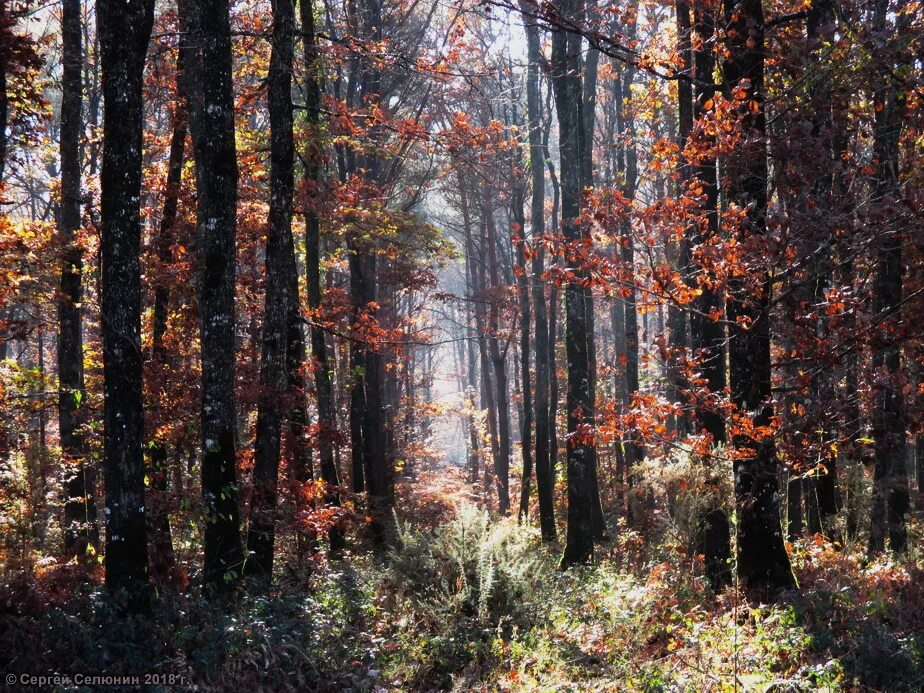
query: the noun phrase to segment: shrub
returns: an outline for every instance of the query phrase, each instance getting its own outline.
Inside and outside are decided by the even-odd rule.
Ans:
[[[470,505],[464,505],[452,520],[432,531],[421,531],[398,520],[398,546],[390,553],[390,576],[396,593],[419,610],[425,611],[440,619],[450,616],[475,619],[483,626],[496,627],[505,623],[522,627],[531,624],[538,612],[540,594],[543,588],[542,569],[549,567],[549,559],[538,550],[538,532],[519,526],[510,520],[492,522],[487,513]]]

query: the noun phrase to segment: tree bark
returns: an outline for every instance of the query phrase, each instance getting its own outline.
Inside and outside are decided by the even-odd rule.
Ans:
[[[532,431],[534,415],[530,366],[531,339],[530,334],[532,320],[529,285],[524,248],[526,241],[525,198],[525,185],[521,178],[522,172],[515,172],[515,183],[511,201],[513,220],[517,228],[514,234],[520,238],[514,241],[514,254],[516,265],[517,292],[520,317],[520,373],[522,396],[521,449],[523,469],[521,484],[521,491],[518,516],[521,522],[528,518],[533,465],[533,442]],[[515,159],[518,169],[522,169],[522,158],[518,152]],[[514,124],[519,126],[516,116],[516,108],[514,108]]]
[[[260,389],[255,437],[253,491],[247,539],[248,558],[245,573],[268,582],[272,576],[282,419],[287,406],[288,384],[289,322],[292,304],[298,301],[298,294],[292,295],[289,274],[294,256],[291,222],[294,181],[294,147],[291,93],[295,27],[294,0],[273,0],[272,46],[268,78],[268,109],[270,121],[270,201],[265,261],[266,285],[260,376]]]
[[[242,572],[243,550],[241,541],[236,462],[235,343],[236,218],[238,174],[235,139],[231,36],[228,0],[205,0],[195,3],[185,0],[180,3],[189,7],[190,38],[195,46],[190,72],[189,92],[190,122],[197,177],[197,247],[202,388],[201,411],[203,509],[205,514],[204,549],[204,581],[213,591],[224,592],[234,587]]]
[[[730,28],[727,41],[728,55],[722,69],[727,87],[730,91],[744,91],[747,97],[738,101],[744,142],[728,161],[729,199],[746,211],[746,218],[737,233],[740,242],[766,235],[767,182],[766,123],[764,109],[764,46],[762,9],[760,0],[723,0],[725,19]],[[772,436],[756,440],[739,434],[734,440],[736,459],[734,464],[738,533],[737,551],[739,580],[746,589],[774,592],[796,586],[783,538],[780,521],[777,467]],[[766,270],[754,269],[761,274],[760,295],[747,295],[741,279],[730,280],[727,309],[730,321],[736,323],[729,338],[730,382],[733,402],[741,412],[753,414],[755,426],[770,426],[773,414],[771,391],[771,366],[769,318],[771,283]]]
[[[140,212],[143,112],[143,72],[153,20],[154,0],[142,0],[128,4],[115,0],[101,0],[97,5],[97,30],[99,35],[103,76],[104,120],[104,149],[101,176],[101,204],[102,322],[104,386],[104,468],[106,492],[106,586],[111,590],[136,587],[147,582],[148,564],[144,494],[141,322],[141,291],[139,257],[141,225]]]
[[[670,354],[668,360],[668,397],[671,402],[681,405],[686,385],[681,369],[681,357],[686,354],[688,347],[686,311],[672,300],[668,307],[668,324],[670,336]],[[678,101],[677,108],[677,143],[680,156],[677,196],[682,198],[692,177],[692,168],[684,153],[693,125],[693,101],[692,84],[684,79],[677,82]],[[691,13],[689,4],[684,0],[676,0],[674,4],[677,36],[677,53],[682,62],[681,69],[684,74],[692,77],[693,63],[691,40]],[[689,239],[693,230],[688,230],[678,242],[669,242],[667,248],[679,275],[688,281],[689,263]],[[688,421],[686,415],[682,414],[674,418],[674,427],[682,436],[688,432]]]
[[[66,557],[86,557],[89,544],[97,542],[96,513],[93,484],[94,475],[92,465],[88,463],[86,446],[81,429],[85,421],[83,404],[87,393],[84,384],[82,327],[83,263],[82,251],[76,236],[80,226],[81,209],[80,135],[82,127],[82,24],[79,0],[62,0],[62,94],[60,136],[61,180],[61,199],[58,214],[58,233],[62,247],[60,290],[58,305],[59,330],[57,356],[59,387],[58,399],[60,443],[65,464],[64,547]]]
[[[490,197],[485,195],[482,206],[482,220],[486,228],[487,256],[487,265],[491,283],[490,288],[488,315],[488,335],[487,339],[490,359],[494,374],[493,383],[495,388],[497,423],[498,452],[494,460],[494,471],[499,513],[505,516],[510,512],[509,490],[510,442],[510,420],[509,391],[506,367],[507,344],[501,349],[499,335],[499,289],[501,285],[498,273],[497,242],[497,232]]]
[[[313,1],[301,0],[300,9],[301,14],[306,73],[305,83],[308,126],[307,150],[304,158],[306,187],[308,194],[305,211],[306,239],[306,262],[308,305],[312,312],[312,322],[310,334],[318,415],[318,446],[321,478],[329,487],[324,501],[329,505],[340,505],[340,496],[334,489],[339,488],[340,483],[334,448],[337,440],[337,426],[324,328],[321,324],[320,221],[317,209],[322,162],[321,121],[322,98],[319,57],[313,11]],[[333,526],[328,534],[331,551],[338,551],[344,547],[343,530],[338,526]],[[357,472],[354,466],[354,475],[358,474],[358,481],[363,482],[362,465]],[[359,490],[363,489],[365,483],[359,483]]]
[[[622,176],[622,194],[628,202],[634,203],[638,182],[638,162],[635,141],[635,120],[631,96],[631,88],[636,71],[633,65],[625,65],[622,72],[615,78],[616,121],[619,143],[617,167]],[[636,294],[634,284],[624,291],[624,310],[626,350],[625,371],[625,388],[623,404],[626,411],[630,409],[633,395],[639,392],[639,330]],[[644,448],[636,432],[630,431],[624,447],[624,464],[629,486],[633,486],[634,467],[644,459]],[[634,279],[634,242],[630,215],[621,222],[621,259],[624,267]],[[638,521],[633,512],[633,506],[630,501],[627,506],[630,521]],[[630,35],[634,37],[637,25],[633,24]]]
[[[723,316],[723,296],[704,269],[698,270],[708,280],[700,283],[701,293],[694,302],[694,310],[690,315],[691,346],[705,384],[706,394],[695,402],[696,420],[715,445],[726,443],[726,426],[719,400],[727,385],[726,366],[725,331],[719,319]],[[721,507],[709,507],[702,519],[703,545],[707,576],[713,588],[718,590],[731,583],[730,546],[731,525],[727,514]],[[714,18],[710,9],[697,5],[694,12],[694,31],[704,40],[693,52],[694,73],[697,79],[693,105],[695,119],[707,117],[708,105],[716,93],[712,85],[715,64],[710,40],[715,33]],[[690,238],[690,247],[707,254],[707,245],[719,236],[719,207],[717,162],[714,155],[708,155],[695,161],[693,173],[704,189],[706,226],[696,225]],[[717,541],[708,541],[709,536],[717,537]]]
[[[532,186],[530,213],[530,223],[532,239],[532,294],[535,319],[535,462],[540,528],[544,541],[554,541],[556,537],[554,510],[554,491],[550,455],[551,429],[554,424],[550,419],[550,365],[549,330],[543,276],[544,271],[545,195],[544,147],[542,143],[539,69],[542,58],[538,24],[524,17],[527,45],[527,109],[530,174]]]
[[[587,271],[579,266],[573,270],[574,276],[566,283],[566,343],[568,374],[567,411],[569,441],[567,447],[568,499],[568,516],[566,546],[562,559],[562,567],[593,561],[594,556],[593,505],[594,501],[593,478],[594,448],[593,431],[595,407],[591,366],[588,345],[594,335],[588,333],[592,323],[587,314],[589,303],[585,294]],[[585,137],[583,116],[581,46],[582,40],[579,34],[557,28],[552,31],[551,78],[560,130],[561,211],[563,235],[572,248],[569,255],[577,255],[586,234],[579,221],[581,187],[583,180],[582,163]],[[579,4],[574,0],[564,0],[556,7],[563,16],[575,21],[581,15]]]
[[[906,514],[909,508],[909,494],[906,465],[906,406],[901,385],[902,369],[900,342],[884,330],[874,340],[872,358],[873,371],[876,375],[875,398],[872,415],[875,462],[869,553],[873,555],[883,552],[887,533],[891,552],[900,556],[907,548]],[[877,165],[874,182],[874,204],[885,204],[899,193],[899,141],[902,128],[902,113],[906,96],[893,82],[891,75],[883,72],[874,87],[875,118],[873,151]],[[877,257],[873,290],[873,314],[885,321],[897,321],[901,319],[902,285],[902,229],[885,227],[877,230]],[[889,0],[877,0],[874,15],[875,31],[885,31],[890,10]],[[896,14],[900,11],[903,0],[898,0],[899,7],[891,8]],[[904,21],[899,14],[898,23]]]

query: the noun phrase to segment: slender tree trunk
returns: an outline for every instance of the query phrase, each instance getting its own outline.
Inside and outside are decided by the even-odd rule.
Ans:
[[[270,121],[270,202],[265,260],[266,270],[266,285],[259,395],[254,456],[254,491],[251,505],[247,539],[248,559],[246,565],[246,574],[268,581],[272,576],[282,421],[288,387],[287,363],[290,307],[299,298],[291,293],[291,283],[288,278],[289,258],[294,258],[291,219],[292,214],[294,151],[292,105],[291,98],[295,24],[293,0],[273,0],[273,21],[272,46],[268,79],[268,109]]]
[[[761,237],[766,234],[767,182],[766,123],[764,111],[764,57],[763,16],[760,0],[724,0],[725,19],[731,29],[728,35],[728,56],[722,68],[729,90],[746,91],[747,97],[739,103],[744,142],[729,160],[730,199],[747,211],[746,218],[737,233],[740,239]],[[779,511],[779,488],[773,438],[753,439],[738,435],[734,441],[737,457],[734,464],[738,531],[737,551],[739,580],[746,589],[774,591],[796,587],[783,539]],[[740,278],[729,281],[728,317],[736,324],[729,341],[730,382],[733,402],[741,411],[754,414],[755,426],[769,426],[772,419],[770,333],[769,315],[771,284],[766,270],[754,269],[763,272],[759,296],[748,295]]]
[[[804,529],[804,521],[802,508],[803,492],[803,478],[791,472],[787,474],[787,537],[790,541],[794,541],[798,539],[802,536]]]
[[[190,38],[196,47],[189,68],[190,127],[196,166],[198,204],[197,213],[197,246],[202,387],[201,413],[203,510],[205,514],[204,547],[204,582],[218,592],[233,588],[242,572],[243,550],[241,541],[236,462],[235,344],[236,219],[238,171],[236,156],[232,75],[232,49],[228,0],[203,0],[197,3],[181,0],[190,10]]]
[[[686,354],[688,347],[686,314],[683,308],[672,301],[668,307],[668,322],[670,337],[670,353],[667,361],[668,371],[668,400],[681,405],[686,385],[681,369],[682,357]],[[677,143],[680,156],[677,196],[683,198],[693,173],[691,165],[684,154],[693,126],[693,102],[692,83],[680,79],[677,83],[678,102]],[[676,0],[674,4],[677,36],[677,52],[682,61],[681,70],[685,75],[693,76],[693,59],[691,41],[691,13],[689,4],[684,0]],[[681,240],[668,243],[668,250],[681,277],[689,282],[689,240],[692,230],[688,230]],[[674,418],[674,428],[682,435],[686,434],[688,429],[686,416],[682,414]]]
[[[337,438],[337,426],[324,328],[321,324],[320,221],[317,209],[321,171],[321,116],[322,98],[319,57],[312,0],[301,0],[300,7],[306,68],[305,90],[309,132],[305,163],[305,179],[308,197],[305,214],[306,236],[306,261],[308,304],[312,312],[311,342],[318,415],[318,444],[321,478],[330,488],[325,500],[328,505],[340,505],[340,496],[334,489],[340,486],[339,474],[334,449]],[[343,530],[335,525],[329,533],[331,551],[339,551],[344,545]],[[354,467],[354,491],[357,481],[360,492],[365,487],[361,464],[358,470]]]
[[[696,420],[715,445],[726,443],[725,419],[718,402],[727,385],[725,334],[720,318],[724,316],[722,295],[704,269],[697,270],[694,262],[694,270],[700,272],[707,281],[699,282],[700,294],[694,302],[694,310],[690,315],[691,346],[705,384],[706,393],[695,401]],[[701,534],[707,575],[713,588],[718,590],[731,583],[731,524],[726,512],[717,505],[706,509],[701,521]],[[698,119],[707,117],[708,105],[715,95],[713,86],[715,66],[710,39],[715,33],[714,19],[710,9],[697,5],[694,12],[694,31],[706,41],[693,50],[694,73],[697,79],[694,102],[694,117]],[[690,239],[690,246],[705,252],[707,245],[719,236],[718,170],[715,155],[708,155],[695,161],[693,172],[703,188],[706,226],[696,225]]]
[[[806,303],[816,306],[822,305],[832,277],[832,268],[830,248],[833,243],[831,224],[831,197],[833,190],[835,165],[832,132],[832,90],[825,65],[821,63],[822,33],[834,20],[834,8],[831,0],[814,0],[808,12],[807,39],[818,78],[812,89],[813,113],[812,139],[817,152],[816,163],[817,176],[813,191],[810,217],[806,204],[801,205],[808,224],[815,230],[810,249],[810,270],[812,274],[807,290]],[[840,501],[837,486],[837,457],[825,444],[819,468],[811,471],[804,481],[809,533],[834,537],[830,520],[839,509]],[[833,393],[833,384],[830,374],[814,368],[811,385],[812,399],[816,402],[830,401]],[[814,416],[809,419],[810,429],[803,433],[807,436],[828,436],[832,428],[825,413],[820,413],[821,420]],[[826,339],[827,319],[822,315],[814,319],[814,333],[820,344]]]
[[[549,289],[548,349],[549,361],[549,451],[550,485],[554,493],[559,451],[557,421],[559,401],[559,383],[557,365],[558,319],[560,308],[559,286],[554,282]],[[551,235],[557,238],[559,233],[560,186],[553,160],[549,152],[548,142],[551,124],[551,113],[549,113],[546,129],[543,134],[543,153],[552,186]],[[547,110],[551,111],[551,106],[547,106]],[[551,89],[548,96],[551,97]]]
[[[622,74],[616,76],[615,85],[617,135],[620,139],[618,159],[618,168],[622,174],[622,194],[630,203],[634,202],[638,179],[634,108],[631,103],[631,87],[635,77],[635,67],[626,65]],[[624,310],[626,347],[625,372],[625,396],[622,404],[627,411],[630,407],[633,395],[639,392],[639,334],[638,315],[634,282],[634,242],[630,216],[621,223],[621,258],[623,265],[633,278],[633,286],[628,287],[624,293]],[[633,484],[634,467],[644,459],[644,448],[636,432],[631,432],[624,447],[626,473],[631,488]],[[636,520],[631,501],[627,506],[631,522]]]
[[[507,344],[501,349],[499,335],[499,288],[501,284],[498,273],[497,240],[497,231],[490,199],[486,196],[482,208],[482,215],[486,230],[488,251],[487,264],[490,277],[490,304],[488,310],[488,342],[490,358],[494,373],[494,383],[496,394],[498,453],[494,460],[495,483],[498,496],[498,510],[501,515],[508,515],[510,508],[509,492],[510,440],[510,420],[509,391],[506,367]]]
[[[494,389],[492,385],[492,369],[489,356],[488,342],[483,326],[487,324],[484,271],[485,259],[480,252],[482,244],[476,248],[472,225],[470,202],[468,196],[468,187],[464,176],[460,170],[458,176],[461,208],[465,238],[466,255],[469,273],[468,281],[471,287],[474,308],[480,370],[481,404],[486,413],[486,420],[492,456],[492,466],[500,455],[500,447],[497,422],[497,412]],[[485,458],[483,492],[486,506],[489,505],[490,488],[488,483],[490,469]]]
[[[696,310],[691,316],[691,338],[694,355],[700,360],[700,368],[709,391],[706,399],[697,401],[696,416],[703,429],[710,434],[714,443],[724,443],[726,439],[724,418],[715,399],[727,385],[724,330],[718,318],[723,316],[723,297],[714,287],[714,283],[707,281],[700,286],[702,292],[694,304]],[[704,207],[708,222],[704,232],[692,234],[692,246],[703,249],[719,235],[718,182],[717,162],[714,156],[705,156],[697,161],[694,173],[703,186],[705,200]],[[707,106],[716,93],[712,86],[715,60],[709,43],[693,51],[697,84],[694,105],[694,114],[697,119],[707,115]],[[715,34],[714,21],[710,11],[696,6],[694,31],[706,40]]]
[[[918,434],[915,439],[915,449],[916,471],[918,494],[924,494],[924,435]]]
[[[588,345],[593,336],[589,332],[592,323],[587,314],[589,306],[584,288],[587,272],[579,266],[566,285],[566,342],[568,373],[567,413],[569,442],[567,448],[568,500],[567,544],[561,561],[563,567],[594,560],[593,485],[594,444],[593,433],[595,409],[592,372]],[[579,217],[582,176],[582,156],[585,134],[582,108],[581,59],[581,35],[556,28],[552,33],[551,78],[560,130],[562,228],[567,242],[572,246],[571,253],[578,255],[581,242],[587,234],[581,227]],[[575,20],[580,16],[580,8],[575,0],[565,0],[558,5],[558,11],[565,17]]]
[[[516,234],[520,238],[515,241],[514,254],[517,269],[516,274],[519,310],[520,314],[520,371],[522,398],[521,449],[523,468],[519,509],[519,520],[524,521],[528,518],[533,464],[532,429],[534,416],[530,367],[530,359],[531,343],[530,339],[531,317],[530,293],[524,248],[526,231],[525,212],[525,194],[523,181],[518,180],[513,195],[512,203],[514,222],[517,226]]]
[[[185,154],[185,142],[188,132],[188,113],[186,99],[185,64],[189,48],[179,46],[176,67],[176,91],[173,116],[173,125],[168,160],[168,171],[164,194],[164,202],[156,246],[159,266],[163,269],[173,262],[172,248],[176,240],[177,213]],[[153,439],[149,453],[151,476],[151,494],[148,518],[151,547],[151,571],[156,584],[176,583],[175,562],[167,505],[168,475],[166,441]],[[152,360],[156,368],[164,371],[172,359],[165,343],[171,291],[168,281],[161,280],[155,289],[152,325]],[[148,406],[153,411],[147,422],[149,426],[164,414],[158,401]]]
[[[524,18],[528,53],[527,82],[527,107],[530,174],[532,185],[530,220],[532,239],[532,294],[535,319],[535,463],[541,534],[545,541],[554,541],[556,537],[554,510],[554,491],[550,455],[551,431],[549,391],[550,379],[549,330],[543,277],[545,249],[543,244],[545,232],[545,174],[543,162],[545,155],[542,142],[539,70],[542,58],[538,25]]]
[[[80,0],[62,0],[62,93],[60,139],[61,175],[61,199],[58,214],[58,234],[63,248],[58,307],[59,336],[57,354],[59,385],[59,427],[62,455],[65,461],[64,548],[66,557],[86,556],[88,544],[97,542],[96,513],[94,498],[92,465],[88,464],[86,446],[81,429],[85,419],[83,407],[86,394],[84,383],[82,322],[81,309],[83,290],[83,259],[77,235],[80,225],[81,207],[80,136],[82,125],[82,28]]]
[[[104,467],[106,494],[106,584],[109,589],[132,588],[148,581],[148,563],[144,495],[141,329],[141,291],[139,257],[141,226],[140,211],[143,111],[143,72],[153,20],[154,0],[141,0],[128,4],[115,0],[101,0],[97,4],[97,23],[102,59],[104,111],[104,150],[101,177],[101,201],[102,323],[104,378]]]
[[[889,540],[889,548],[898,556],[907,549],[906,515],[909,508],[909,494],[906,465],[906,406],[901,385],[902,369],[900,343],[881,328],[873,344],[872,365],[876,374],[875,401],[872,414],[875,461],[869,552],[873,556],[884,551],[886,533]],[[897,196],[899,187],[899,140],[902,129],[902,114],[906,95],[892,81],[891,75],[883,73],[874,89],[875,118],[874,125],[874,157],[877,163],[874,185],[874,200],[876,204],[887,204],[890,198]],[[901,320],[902,282],[902,229],[886,227],[877,229],[877,260],[873,290],[873,314],[882,320],[897,321]],[[888,0],[876,0],[874,21],[876,29],[881,32],[885,30],[890,9]],[[901,7],[893,7],[890,11],[898,13]]]
[[[467,363],[466,397],[467,405],[472,413],[468,418],[470,483],[475,484],[478,480],[478,461],[483,452],[475,419],[474,412],[478,406],[476,395],[478,388],[478,366],[476,352],[476,341],[474,335],[474,312],[471,307],[475,300],[473,271],[472,267],[473,259],[470,254],[470,243],[466,240],[465,265],[465,278],[467,289],[467,300],[465,312]],[[467,240],[471,236],[467,207],[463,207],[463,221]]]
[[[584,135],[582,144],[581,157],[582,182],[581,189],[594,186],[593,146],[596,118],[596,99],[599,59],[599,51],[591,47],[587,52],[582,78],[582,107],[581,116]],[[598,451],[595,444],[592,448],[592,462],[590,466],[592,502],[592,521],[595,541],[608,538],[602,506],[598,475]],[[595,318],[592,288],[589,284],[584,287],[586,305],[585,310],[587,321],[587,348],[590,377],[590,388],[595,398],[597,383],[597,357],[595,335]],[[587,10],[591,21],[597,21],[595,0],[589,0]]]

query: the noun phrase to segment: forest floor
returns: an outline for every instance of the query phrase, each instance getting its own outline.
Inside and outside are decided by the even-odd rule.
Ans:
[[[101,570],[86,571],[77,565],[48,566],[8,580],[0,589],[0,675],[51,674],[160,675],[150,690],[390,690],[699,691],[924,690],[924,561],[918,552],[902,563],[865,560],[860,549],[838,549],[818,538],[796,542],[790,550],[801,589],[770,605],[749,601],[735,588],[715,596],[701,577],[702,567],[665,523],[648,534],[617,526],[594,566],[562,573],[557,567],[558,549],[544,549],[536,531],[511,519],[489,520],[457,467],[441,467],[400,481],[396,548],[384,555],[363,548],[361,528],[349,554],[284,566],[271,593],[242,595],[222,609],[192,589],[157,601],[151,615],[132,616],[113,606],[101,587]],[[919,520],[913,521],[913,546],[921,547]]]

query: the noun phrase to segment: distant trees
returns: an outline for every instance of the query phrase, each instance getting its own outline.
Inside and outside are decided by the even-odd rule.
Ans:
[[[24,506],[22,556],[38,556],[48,530],[68,558],[94,556],[97,515],[105,524],[107,581],[114,590],[154,578],[158,586],[183,583],[182,563],[202,549],[202,580],[214,594],[232,591],[244,572],[263,588],[283,564],[298,571],[309,554],[369,539],[378,550],[389,544],[391,518],[407,511],[400,494],[434,461],[450,455],[466,466],[470,497],[495,513],[537,523],[546,544],[565,532],[562,567],[586,563],[623,525],[649,539],[664,523],[691,524],[684,550],[703,557],[706,576],[716,591],[733,583],[770,595],[796,585],[785,544],[817,534],[842,546],[864,542],[870,555],[908,550],[909,438],[916,437],[921,486],[920,327],[910,318],[922,305],[920,234],[920,21],[908,3],[817,0],[790,13],[757,0],[673,3],[669,7],[582,1],[491,3],[523,22],[525,47],[481,13],[381,0],[240,6],[217,0],[154,7],[153,1],[99,4],[95,34],[85,5],[63,0],[60,41],[23,32],[27,9],[0,3],[0,356],[0,465],[25,477]],[[105,108],[101,138],[96,127],[99,85]]]

